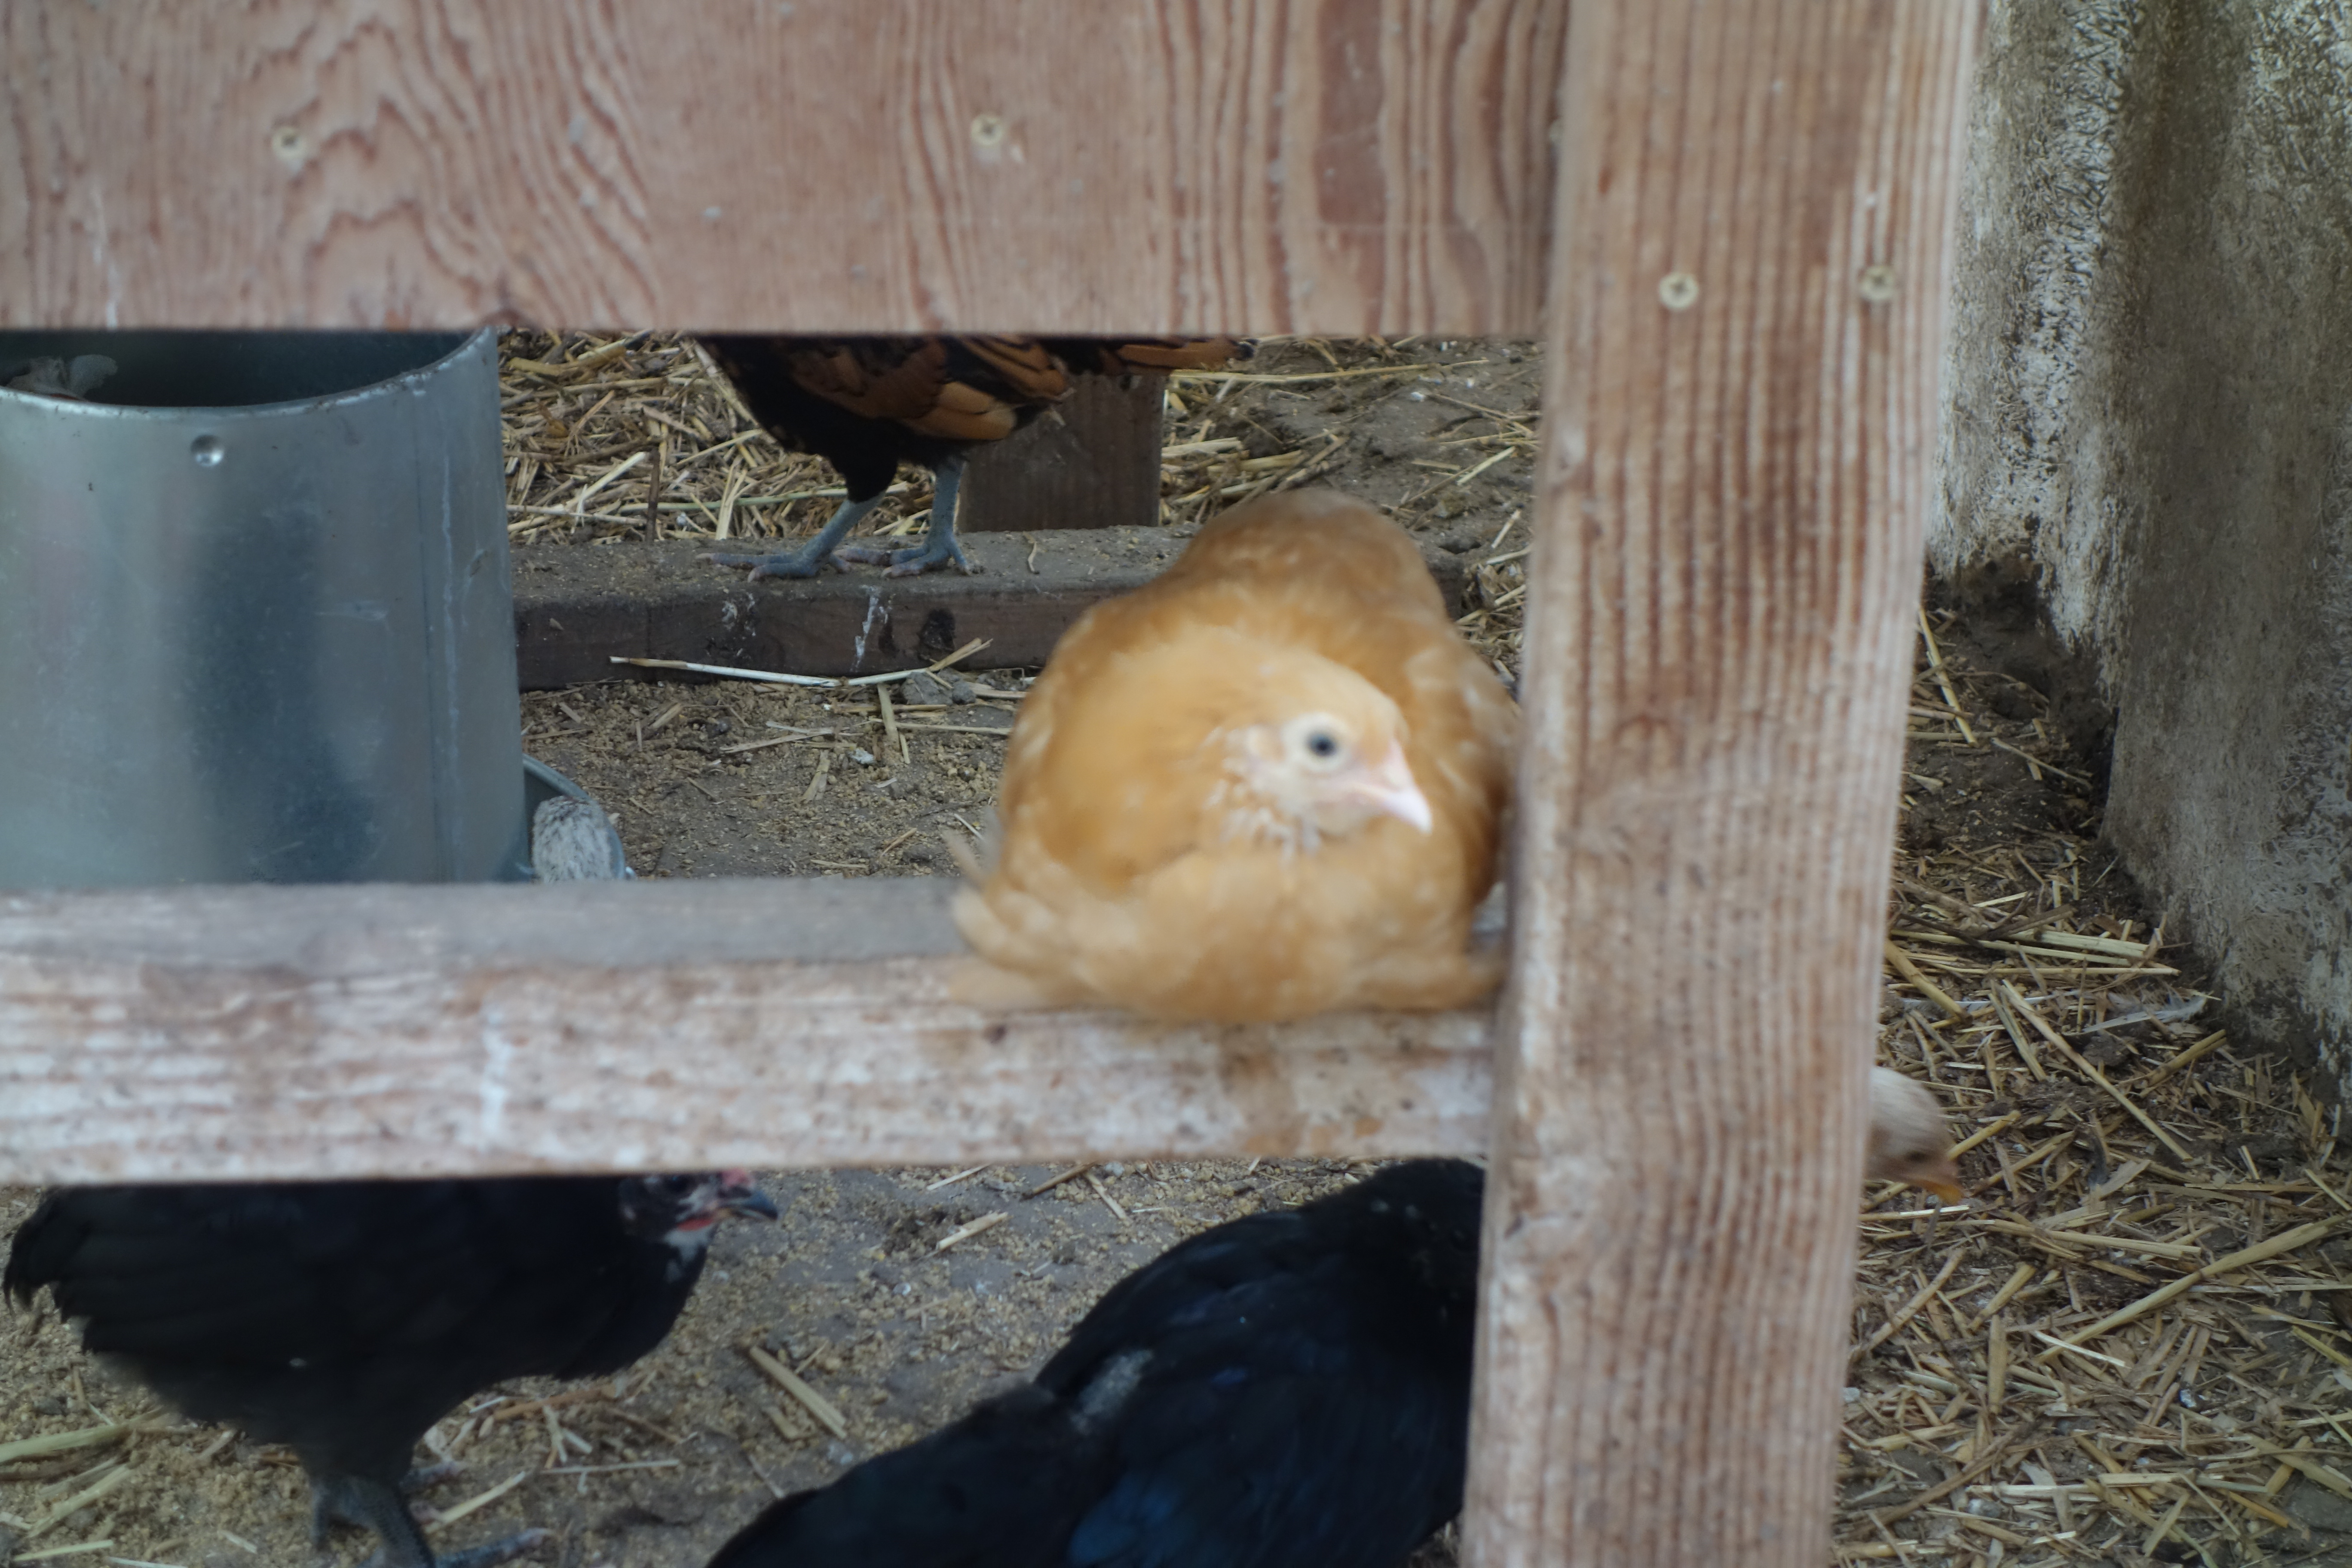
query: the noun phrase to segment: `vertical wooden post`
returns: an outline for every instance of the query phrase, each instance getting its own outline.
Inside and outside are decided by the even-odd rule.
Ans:
[[[1502,1030],[1466,1547],[1476,1568],[1551,1563],[1801,1565],[1824,1563],[1852,1272],[1864,1082],[1900,759],[1965,82],[1978,21],[1977,0],[1578,0],[1571,14],[1550,313],[1543,513],[1529,595],[1528,713],[1515,890],[1517,963]]]

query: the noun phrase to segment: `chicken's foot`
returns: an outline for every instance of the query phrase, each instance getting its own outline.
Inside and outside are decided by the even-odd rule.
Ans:
[[[312,1475],[310,1531],[313,1546],[324,1547],[332,1524],[341,1522],[372,1530],[383,1544],[367,1562],[375,1568],[435,1568],[435,1558],[400,1489],[381,1480],[358,1475]]]
[[[455,1552],[434,1553],[403,1494],[413,1484],[431,1485],[446,1479],[460,1467],[449,1463],[414,1472],[396,1488],[371,1479],[346,1475],[312,1477],[311,1533],[314,1545],[323,1546],[331,1525],[339,1521],[373,1530],[383,1544],[359,1568],[495,1568],[534,1552],[553,1538],[549,1531],[533,1528],[493,1542]]]
[[[845,500],[815,537],[798,551],[783,551],[762,556],[713,552],[703,558],[716,564],[749,569],[749,580],[766,578],[813,578],[828,565],[838,565],[840,560],[856,558],[847,550],[835,556],[835,546],[880,501],[878,495],[862,501]]]
[[[958,496],[966,459],[958,454],[941,460],[934,469],[934,497],[923,545],[894,550],[864,545],[842,547],[837,552],[838,560],[854,563],[887,565],[887,576],[907,576],[950,565],[968,575],[978,570],[970,564],[955,532]]]

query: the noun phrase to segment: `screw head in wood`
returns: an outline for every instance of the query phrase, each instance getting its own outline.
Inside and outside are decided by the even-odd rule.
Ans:
[[[281,124],[271,131],[269,142],[272,153],[289,169],[299,170],[307,160],[308,151],[306,139],[299,128],[290,124]]]
[[[1863,268],[1857,279],[1857,292],[1866,303],[1876,305],[1891,302],[1898,293],[1898,277],[1895,268],[1888,265],[1879,264]]]
[[[1700,286],[1695,276],[1683,270],[1665,274],[1659,281],[1658,291],[1661,303],[1669,310],[1683,311],[1695,304],[1699,297]]]
[[[971,136],[975,147],[984,152],[993,151],[1003,146],[1007,135],[1007,125],[1003,116],[992,112],[983,112],[975,116],[971,125]]]

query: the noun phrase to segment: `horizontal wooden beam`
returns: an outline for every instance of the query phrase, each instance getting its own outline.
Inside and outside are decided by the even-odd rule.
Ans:
[[[1484,1015],[1336,1016],[1284,1027],[1168,1026],[1105,1013],[981,1014],[949,998],[960,943],[947,911],[948,879],[822,879],[449,887],[354,886],[0,895],[0,1183],[410,1175],[536,1171],[860,1165],[1212,1155],[1477,1153],[1486,1142],[1490,1080]]]
[[[0,5],[0,326],[437,327],[489,323],[791,331],[1532,332],[1538,319],[1552,183],[1549,142],[1567,7],[1546,0],[704,0],[686,10],[567,0],[516,5],[396,0],[344,9],[227,0],[197,5]]]
[[[940,573],[893,579],[870,567],[809,579],[746,581],[743,574],[708,563],[710,541],[524,545],[513,556],[519,679],[527,690],[630,676],[673,680],[675,674],[612,666],[613,656],[674,659],[835,678],[921,667],[978,638],[989,645],[961,663],[964,669],[1036,668],[1074,619],[1101,599],[1142,586],[1175,559],[1184,542],[1161,528],[1124,528],[969,535],[963,541],[978,575]],[[1462,614],[1470,556],[1426,540],[1423,552],[1453,615]],[[1449,542],[1466,547],[1486,542],[1467,531]]]

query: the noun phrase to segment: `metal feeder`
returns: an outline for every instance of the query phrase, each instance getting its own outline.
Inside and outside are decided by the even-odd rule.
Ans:
[[[530,876],[493,332],[473,333],[0,332],[0,887],[121,886],[187,882],[467,881]]]

